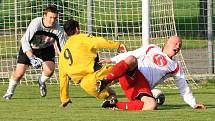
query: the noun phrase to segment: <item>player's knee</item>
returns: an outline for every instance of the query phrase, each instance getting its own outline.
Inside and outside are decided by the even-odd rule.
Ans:
[[[24,72],[22,71],[17,71],[17,69],[14,73],[13,71],[12,78],[16,80],[20,80],[24,75]]]
[[[48,61],[44,63],[43,66],[43,73],[47,76],[49,77],[53,75],[55,68],[55,66],[53,62]]]
[[[153,102],[151,102],[148,104],[147,105],[144,101],[144,105],[142,110],[156,110],[157,106],[157,104]]]
[[[144,106],[143,106],[142,110],[156,110],[157,106],[156,100],[154,98],[145,96],[140,100],[144,102]]]
[[[53,75],[54,71],[54,69],[50,69],[46,68],[47,69],[43,69],[43,72],[46,76],[51,77]]]
[[[127,57],[124,61],[128,64],[129,68],[129,70],[132,70],[137,67],[138,64],[137,59],[137,58],[131,55]]]

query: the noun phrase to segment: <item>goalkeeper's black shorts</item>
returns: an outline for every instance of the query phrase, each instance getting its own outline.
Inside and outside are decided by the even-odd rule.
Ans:
[[[33,53],[36,57],[38,57],[44,61],[51,61],[55,62],[55,51],[54,46],[49,46],[49,47],[41,49],[32,49]],[[31,65],[30,62],[30,61],[25,53],[24,54],[22,48],[20,48],[18,56],[17,63],[25,64],[27,65]]]

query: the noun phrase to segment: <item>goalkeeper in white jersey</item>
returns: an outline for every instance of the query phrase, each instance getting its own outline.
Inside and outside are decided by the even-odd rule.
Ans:
[[[32,20],[27,29],[25,33],[21,39],[21,47],[18,56],[16,68],[11,77],[9,81],[8,90],[7,88],[6,94],[2,97],[7,100],[11,99],[14,93],[15,88],[18,83],[23,76],[26,70],[29,66],[30,65],[34,67],[36,69],[42,68],[42,73],[38,80],[39,87],[40,91],[40,96],[45,97],[47,93],[45,82],[47,80],[51,77],[54,72],[55,66],[55,53],[59,54],[65,42],[65,40],[64,33],[57,21],[58,13],[57,7],[54,5],[50,5],[44,10],[43,17],[38,17]]]
[[[119,82],[122,88],[130,102],[107,101],[103,103],[102,107],[106,108],[107,107],[115,107],[124,110],[142,110],[146,107],[151,107],[146,105],[151,103],[143,99],[148,96],[150,97],[150,93],[146,91],[140,91],[136,84],[138,81],[135,77],[135,73],[136,73],[135,69],[142,73],[144,77],[142,81],[147,81],[149,85],[149,88],[153,89],[157,85],[159,84],[169,75],[173,76],[174,79],[182,97],[186,103],[195,109],[205,109],[206,107],[202,104],[196,103],[195,97],[193,96],[192,92],[185,79],[183,70],[180,66],[179,62],[174,59],[174,56],[181,50],[182,42],[180,38],[176,36],[171,36],[168,40],[163,49],[161,49],[155,45],[148,45],[135,50],[120,54],[110,59],[104,60],[102,61],[108,63],[113,62],[117,63],[112,69],[108,76],[103,80],[97,81],[97,86],[98,92],[105,88],[105,86],[113,80],[119,78]],[[132,103],[137,100],[142,101],[141,105],[137,105],[137,103]],[[133,71],[133,75],[127,74],[128,70],[131,72]],[[125,83],[130,83],[125,87],[124,88]],[[129,97],[130,94],[133,98]],[[132,82],[131,80],[137,80]],[[152,109],[154,108],[149,108]]]

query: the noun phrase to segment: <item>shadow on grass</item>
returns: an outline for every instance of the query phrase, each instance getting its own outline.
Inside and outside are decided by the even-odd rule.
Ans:
[[[215,103],[214,105],[210,104],[207,105],[206,103],[206,105],[207,109],[211,108],[215,108]]]
[[[159,106],[157,110],[169,110],[182,109],[188,108],[188,105],[186,104],[165,104],[161,106]],[[206,104],[204,105],[208,108],[207,109],[211,108],[215,108],[215,105],[210,104]]]
[[[31,95],[31,97],[27,97],[23,95],[22,96],[18,95],[20,96],[15,96],[10,100],[15,100],[13,99],[17,100],[32,99],[58,99],[61,97],[57,96],[52,96],[40,97],[39,95],[37,96],[32,97]],[[86,94],[86,97],[85,95],[75,96],[71,96],[71,98],[76,98],[77,99],[81,98],[85,99],[89,98],[93,98],[97,99],[94,97]],[[126,98],[125,95],[117,95],[118,98]],[[52,95],[51,93],[50,95]]]
[[[12,98],[12,100],[16,99],[20,100],[27,99],[57,99],[61,98],[56,96],[48,97],[41,97],[37,96],[39,97],[16,97]],[[90,98],[96,98],[92,96],[81,96],[83,97],[79,96],[74,96],[70,98],[85,98],[83,99]]]
[[[169,110],[182,109],[186,108],[189,106],[186,104],[165,104],[161,106],[160,107],[159,105],[157,110]]]

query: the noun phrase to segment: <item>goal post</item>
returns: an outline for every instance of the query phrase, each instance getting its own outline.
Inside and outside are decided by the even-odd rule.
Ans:
[[[142,0],[142,45],[145,46],[143,45],[147,45],[149,44],[150,36],[150,0]]]
[[[20,40],[26,29],[31,20],[36,17],[42,16],[44,8],[49,4],[56,4],[59,10],[59,15],[58,20],[62,26],[64,21],[72,18],[80,22],[81,32],[85,33],[89,33],[97,36],[101,36],[107,39],[112,39],[121,42],[125,44],[128,50],[133,50],[141,46],[152,43],[157,44],[161,44],[165,42],[168,37],[177,34],[175,25],[173,7],[173,0],[103,0],[52,0],[48,1],[36,0],[1,0],[0,9],[0,71],[0,83],[8,83],[8,79],[16,65],[16,61],[17,53],[20,47]],[[40,69],[35,69],[30,67],[24,77],[21,81],[21,84],[35,83],[41,71]],[[116,50],[99,49],[100,58],[109,58],[117,54]],[[58,84],[58,69],[56,69],[54,74],[48,83],[52,84]],[[190,72],[184,68],[187,76]],[[184,66],[186,64],[182,61]],[[196,83],[193,80],[192,83]]]

